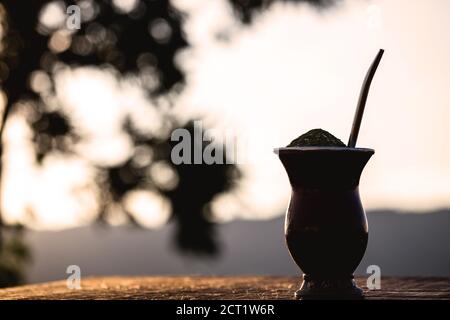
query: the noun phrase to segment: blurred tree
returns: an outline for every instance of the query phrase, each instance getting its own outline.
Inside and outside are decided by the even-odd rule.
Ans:
[[[252,22],[253,14],[267,9],[272,4],[275,2],[286,2],[301,3],[301,2],[310,4],[319,9],[327,8],[341,0],[229,0],[235,10],[236,14],[241,20],[243,22],[247,24]]]
[[[2,0],[0,4],[0,31],[1,35],[0,58],[0,87],[7,101],[0,120],[0,137],[3,138],[5,125],[10,115],[20,108],[27,108],[30,125],[33,130],[37,161],[41,162],[49,152],[71,153],[75,144],[83,138],[72,125],[70,116],[63,111],[55,100],[55,74],[64,67],[93,66],[115,70],[121,75],[132,73],[143,77],[142,85],[148,93],[148,99],[155,99],[169,92],[179,91],[184,84],[184,76],[175,63],[176,54],[188,45],[182,30],[183,14],[174,8],[169,0],[141,0],[131,1],[109,0]],[[153,136],[139,133],[129,119],[124,125],[124,131],[128,133],[134,143],[136,151],[146,150],[152,154],[152,162],[144,163],[136,160],[137,152],[120,165],[99,167],[98,183],[102,192],[99,219],[107,220],[110,204],[118,204],[130,220],[138,224],[131,214],[123,207],[123,199],[129,191],[141,188],[154,190],[170,201],[172,208],[172,217],[178,226],[176,238],[178,246],[182,250],[210,254],[217,252],[218,247],[214,237],[214,227],[209,218],[211,214],[210,203],[214,196],[231,188],[239,175],[237,168],[231,165],[173,165],[170,160],[171,141],[168,134]],[[276,0],[228,0],[244,23],[249,23],[254,12],[265,8]],[[156,164],[170,170],[177,182],[168,187],[159,185],[148,175],[149,169]],[[81,10],[81,29],[69,30],[66,26],[66,8],[71,5],[77,5]],[[333,0],[288,0],[294,2],[307,2],[323,7],[331,4]],[[165,116],[168,132],[181,125],[169,116]],[[188,130],[192,130],[192,122],[184,125]],[[0,158],[3,153],[3,143],[0,143]],[[0,213],[0,226],[4,222]],[[0,161],[0,177],[2,167]]]
[[[7,0],[2,2],[2,54],[0,60],[0,84],[8,99],[0,130],[2,134],[7,119],[20,101],[22,109],[26,103],[35,142],[37,161],[41,161],[51,151],[72,152],[74,144],[81,139],[71,124],[70,117],[51,100],[55,96],[54,81],[55,73],[64,65],[73,67],[90,65],[102,68],[112,68],[123,74],[131,72],[137,74],[149,73],[158,80],[146,83],[149,99],[155,98],[184,83],[184,78],[174,62],[175,53],[187,45],[181,30],[182,14],[173,8],[167,0],[153,1],[135,1],[132,7],[121,6],[119,1],[51,1],[45,0],[27,1]],[[179,182],[172,190],[159,190],[148,176],[150,163],[140,168],[135,166],[134,155],[123,164],[110,167],[99,167],[99,184],[103,186],[102,203],[99,219],[107,219],[110,204],[118,204],[131,221],[137,222],[123,205],[124,196],[130,191],[140,188],[152,188],[170,200],[173,210],[173,217],[179,226],[178,247],[200,253],[213,253],[217,251],[217,246],[213,239],[212,228],[204,209],[216,194],[225,191],[231,176],[228,172],[237,168],[230,166],[173,166],[170,161],[170,135],[156,137],[137,135],[130,121],[123,125],[137,147],[144,147],[152,151],[156,159],[163,161],[172,169]],[[68,30],[65,25],[66,7],[76,3],[81,9],[81,28],[77,30]],[[202,186],[196,188],[198,196],[185,186],[193,185],[194,181],[202,181]],[[58,20],[58,14],[64,18],[58,23],[46,21],[45,16],[46,9],[53,15],[50,20]],[[45,86],[33,85],[33,79],[49,83]],[[174,128],[175,122],[171,119],[163,119]],[[196,239],[191,240],[187,235]]]
[[[18,225],[14,226],[9,226],[7,230],[4,231],[3,238],[2,250],[0,250],[0,287],[6,287],[24,283],[26,278],[26,267],[31,257],[29,250],[23,238],[23,228]]]

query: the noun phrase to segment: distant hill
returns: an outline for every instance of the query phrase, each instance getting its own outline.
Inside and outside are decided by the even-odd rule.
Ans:
[[[222,253],[218,258],[205,258],[187,257],[178,253],[171,244],[172,226],[168,225],[158,230],[142,230],[129,227],[104,228],[97,226],[93,226],[56,232],[45,232],[29,231],[26,236],[27,243],[32,247],[33,259],[28,278],[29,282],[38,282],[66,278],[65,272],[68,265],[75,264],[81,266],[82,276],[97,275],[205,274],[210,275],[241,274],[258,274],[291,275],[300,272],[292,261],[284,244],[283,229],[284,218],[280,217],[269,221],[234,221],[217,227],[223,248]],[[368,265],[375,264],[380,266],[382,275],[409,276],[450,276],[450,210],[443,210],[437,212],[422,214],[409,214],[390,211],[381,211],[368,213],[370,236],[368,249],[357,273],[364,274]]]

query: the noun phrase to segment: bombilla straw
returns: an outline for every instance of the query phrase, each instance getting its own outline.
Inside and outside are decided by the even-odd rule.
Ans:
[[[361,89],[357,106],[355,113],[352,127],[351,132],[347,146],[353,148],[355,147],[359,132],[364,111],[365,106],[369,91],[372,80],[382,57],[384,50],[380,49],[378,53],[370,67],[363,82]]]

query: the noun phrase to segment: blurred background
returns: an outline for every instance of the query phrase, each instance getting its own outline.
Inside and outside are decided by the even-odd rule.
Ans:
[[[365,72],[379,48],[386,50],[371,89],[357,145],[377,150],[363,174],[360,188],[371,231],[368,251],[357,272],[364,275],[368,265],[377,264],[383,275],[414,276],[450,276],[450,148],[448,144],[450,111],[450,45],[448,41],[450,3],[445,0],[171,0],[33,0],[2,0],[0,4],[0,153],[1,157],[0,222],[0,287],[65,278],[67,265],[80,265],[82,276],[120,274],[299,274],[290,258],[283,240],[283,217],[290,191],[287,177],[273,150],[312,128],[324,128],[346,142],[350,131],[354,109]],[[194,120],[201,120],[205,129],[213,129],[238,141],[235,151],[250,158],[237,164],[174,165],[169,157],[172,149],[171,133],[178,127],[194,132]],[[68,21],[73,18],[72,5],[80,10],[80,29],[69,28]],[[223,152],[223,160],[230,159],[224,142],[204,141],[202,149],[211,144]]]

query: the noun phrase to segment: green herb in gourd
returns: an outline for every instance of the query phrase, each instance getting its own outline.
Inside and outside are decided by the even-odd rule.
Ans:
[[[299,147],[312,146],[343,147],[347,146],[340,140],[333,135],[326,131],[321,129],[313,129],[300,136],[292,141],[287,147]]]

